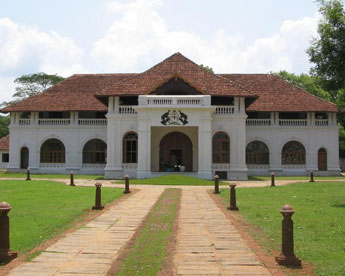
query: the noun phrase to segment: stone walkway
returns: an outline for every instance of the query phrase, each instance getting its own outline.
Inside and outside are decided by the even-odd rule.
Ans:
[[[55,276],[59,275],[68,276],[98,276],[105,275],[110,268],[112,263],[118,256],[119,249],[125,245],[131,238],[140,224],[163,191],[161,187],[157,187],[152,189],[142,189],[124,201],[114,206],[80,229],[67,235],[56,243],[48,248],[37,257],[32,260],[17,267],[8,274],[10,276]]]
[[[230,222],[204,189],[184,189],[182,193],[181,205],[177,241],[177,250],[174,262],[175,264],[177,275],[271,275],[269,271],[260,263],[241,237],[239,233]]]

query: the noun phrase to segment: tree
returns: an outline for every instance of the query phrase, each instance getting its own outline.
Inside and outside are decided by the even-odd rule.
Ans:
[[[10,122],[10,116],[0,116],[0,138],[4,137],[5,136],[9,133],[8,126]]]
[[[31,96],[36,95],[42,92],[48,88],[65,79],[63,77],[56,75],[51,75],[41,72],[33,74],[24,75],[14,80],[17,85],[15,89],[16,92],[13,95],[14,100],[7,102],[3,102],[0,106],[7,106],[14,103]]]
[[[205,66],[202,64],[199,65],[204,69],[213,73],[214,73],[213,68],[208,66]]]
[[[311,74],[320,78],[324,82],[323,86],[330,91],[332,97],[336,98],[337,96],[336,90],[341,89],[345,87],[345,13],[342,1],[340,0],[318,0],[320,5],[319,10],[323,18],[319,21],[318,28],[318,33],[319,37],[315,38],[311,41],[311,45],[307,51],[310,57],[310,61],[315,65],[311,70]]]

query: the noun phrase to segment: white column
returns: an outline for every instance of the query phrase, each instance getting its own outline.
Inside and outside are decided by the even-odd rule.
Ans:
[[[271,143],[270,144],[269,166],[269,168],[270,172],[274,172],[277,175],[282,175],[282,169],[281,156],[280,139],[276,138],[278,139],[272,139]],[[277,135],[276,133],[277,137],[279,137],[278,133]]]
[[[212,179],[212,138],[211,125],[212,119],[211,115],[214,109],[210,110],[205,110],[202,115],[199,121],[198,138],[198,176],[199,178],[208,179]]]
[[[151,172],[151,127],[148,118],[147,114],[147,110],[139,110],[138,113],[138,156],[137,175],[137,179],[150,177]]]

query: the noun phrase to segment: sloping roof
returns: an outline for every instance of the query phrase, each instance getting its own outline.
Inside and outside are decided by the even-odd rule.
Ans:
[[[68,78],[38,95],[28,98],[3,109],[2,112],[23,111],[101,111],[107,111],[107,107],[93,96],[99,91],[105,87],[111,85],[123,79],[135,75],[133,74],[77,74]]]
[[[0,150],[9,150],[9,135],[5,136],[0,139]]]
[[[228,79],[207,70],[193,62],[179,53],[176,53],[144,72],[118,82],[115,85],[107,86],[101,91],[96,94],[96,96],[132,95],[141,95],[150,93],[165,83],[174,78],[180,78],[199,91],[204,94],[222,96],[222,95],[231,96],[250,97],[255,98],[255,94]]]
[[[297,87],[277,76],[272,74],[221,74],[221,76],[229,79],[253,91],[258,95],[258,99],[251,104],[247,109],[247,111],[265,111],[288,112],[337,112],[337,107],[336,105],[311,94]]]

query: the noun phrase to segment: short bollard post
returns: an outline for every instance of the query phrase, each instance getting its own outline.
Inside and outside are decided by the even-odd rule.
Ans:
[[[28,167],[27,172],[27,174],[26,181],[30,181],[31,179],[30,174],[30,170]]]
[[[271,173],[271,187],[275,187],[275,174],[273,173]]]
[[[315,182],[314,179],[314,175],[312,170],[310,173],[310,181],[308,182]]]
[[[74,173],[72,172],[70,172],[70,186],[76,186],[74,183]]]
[[[294,253],[293,229],[293,222],[291,218],[295,211],[292,206],[288,205],[284,205],[280,210],[280,212],[283,216],[282,225],[282,250],[281,255],[275,258],[277,263],[280,265],[289,266],[293,266],[300,267],[301,265],[301,260],[296,257]]]
[[[95,206],[92,207],[92,210],[100,210],[104,208],[104,206],[102,206],[101,199],[101,188],[102,184],[101,183],[97,183],[95,184],[96,188],[95,202]]]
[[[216,175],[214,177],[214,194],[220,194],[219,187],[219,177],[220,176]]]
[[[123,193],[125,194],[130,193],[129,184],[129,176],[127,175],[125,175],[125,189]]]
[[[9,233],[10,235],[9,226],[9,219],[8,214],[11,210],[11,206],[6,202],[1,202],[0,205],[0,263],[7,263],[13,259],[17,257],[17,253],[13,252],[10,251],[10,240]]]
[[[231,184],[229,185],[230,189],[230,207],[228,207],[229,210],[233,210],[236,211],[240,209],[236,206],[236,194],[235,190],[236,184]]]

